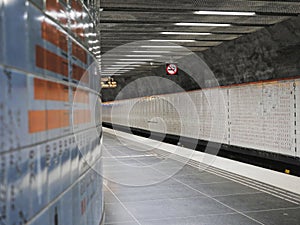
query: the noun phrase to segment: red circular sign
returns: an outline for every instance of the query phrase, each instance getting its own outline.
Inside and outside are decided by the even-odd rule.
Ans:
[[[176,75],[178,72],[178,68],[176,64],[167,64],[166,69],[167,74],[170,75]]]

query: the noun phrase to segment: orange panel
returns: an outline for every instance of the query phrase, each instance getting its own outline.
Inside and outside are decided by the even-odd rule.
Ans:
[[[70,125],[69,120],[69,111],[67,110],[50,110],[52,111],[47,111],[47,125],[48,130],[60,128],[67,127]]]
[[[35,78],[34,81],[34,98],[37,100],[43,100],[47,98],[47,89],[46,91],[47,87],[47,81]]]
[[[49,11],[53,11],[58,9],[58,1],[56,0],[46,0],[46,9]]]
[[[46,9],[51,15],[51,12],[55,13],[56,12],[61,14],[65,14],[66,16],[65,10],[60,3],[59,0],[46,0]],[[59,17],[58,20],[61,24],[67,24],[67,19],[62,17]]]
[[[89,110],[78,110],[74,111],[74,124],[78,125],[79,124],[83,124],[90,123],[91,121],[91,111]]]
[[[84,35],[85,33],[83,28],[77,28],[75,31],[75,32],[79,37],[83,42],[85,40]]]
[[[84,83],[88,83],[89,77],[88,72],[84,69],[74,64],[72,65],[73,69],[73,73],[72,78],[76,80],[80,81]]]
[[[64,33],[60,31],[54,26],[46,22],[42,22],[42,38],[55,45],[60,48],[66,52],[68,51],[67,41],[67,37]]]
[[[34,81],[34,99],[37,100],[46,100],[59,101],[68,102],[69,100],[68,86],[49,81],[42,80],[35,78]]]
[[[71,25],[73,28],[71,29],[73,33],[77,36],[83,41],[84,41],[85,37],[84,39],[85,30],[83,28],[77,27],[80,26],[81,23],[74,20],[71,20]]]
[[[59,0],[46,0],[46,7],[47,11],[58,11],[63,10],[63,8],[59,2]]]
[[[89,104],[89,92],[82,90],[78,89],[74,89],[73,91],[74,95],[74,102],[81,103]]]
[[[59,2],[59,0],[46,0],[46,9],[49,11],[58,11],[63,10],[63,8]]]
[[[67,127],[70,125],[69,120],[69,111],[67,110],[49,110],[47,111],[29,111],[28,113],[29,129],[29,133],[34,133],[41,132],[49,130]]]
[[[33,133],[45,131],[46,129],[46,111],[29,111],[28,119],[29,123],[29,133]]]
[[[47,100],[60,101],[68,102],[69,100],[68,86],[63,85],[61,84],[50,82],[48,82],[47,91]]]
[[[80,2],[79,2],[75,0],[73,0],[71,6],[73,7],[71,8],[79,12],[82,12],[83,8]]]
[[[68,77],[68,61],[65,59],[37,45],[36,48],[36,66],[62,75]]]
[[[85,50],[75,43],[73,41],[72,46],[72,53],[73,55],[84,63],[87,64],[87,54]]]

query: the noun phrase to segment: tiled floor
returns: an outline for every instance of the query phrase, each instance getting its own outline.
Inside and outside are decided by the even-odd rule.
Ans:
[[[173,160],[161,158],[152,151],[144,146],[105,134],[104,139],[104,175],[107,180],[105,187],[106,225],[188,225],[247,225],[253,224],[300,225],[300,205],[290,202],[233,181]]]

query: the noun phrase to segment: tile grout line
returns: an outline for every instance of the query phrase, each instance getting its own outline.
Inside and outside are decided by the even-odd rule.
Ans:
[[[227,205],[216,199],[198,190],[192,187],[191,186],[180,181],[175,178],[171,177],[171,179],[175,180],[176,182],[180,183],[193,190],[207,197],[208,198],[213,200],[214,201],[215,201],[224,206],[241,215],[259,224],[264,225],[265,225],[265,224],[245,214],[233,208],[228,205]],[[165,174],[159,170],[156,169],[152,167],[150,168],[162,174]],[[142,162],[137,159],[134,160],[138,161],[143,164],[143,162]],[[175,159],[174,161],[176,162]]]
[[[230,213],[225,213],[221,214],[223,213],[217,214],[204,214],[195,216],[191,216],[175,217],[169,217],[157,219],[147,219],[143,220],[146,222],[157,221],[165,220],[178,219],[183,219],[196,218],[208,216],[215,216],[230,215],[238,215],[238,213],[232,212]]]
[[[264,225],[265,225],[265,224],[247,215],[242,212],[238,211],[238,210],[233,208],[226,204],[202,192],[194,188],[189,185],[182,182],[174,178],[170,178],[180,183],[195,191],[200,192],[198,193],[202,194],[208,198],[219,203],[220,204],[226,207],[243,216],[259,224]]]
[[[255,210],[243,211],[246,213],[251,213],[266,212],[270,212],[274,211],[287,210],[300,209],[300,206],[296,207],[291,207],[281,208],[271,209],[259,210]]]
[[[222,171],[215,168],[209,167],[206,171],[217,176],[222,177],[231,181],[242,184],[242,185],[247,186],[251,188],[271,195],[289,202],[299,205],[299,201],[296,202],[291,196],[294,195],[297,197],[299,196],[294,194],[293,193],[288,195],[283,191],[285,190],[280,190],[275,187],[272,188],[274,189],[270,189],[270,187],[265,185],[265,184],[254,181],[247,179],[247,178],[232,174],[226,171]],[[191,163],[186,164],[194,168],[199,168],[200,165],[196,165]],[[179,162],[181,161],[178,158]]]
[[[175,178],[171,177],[171,179],[175,180],[176,182],[180,183],[193,190],[203,195],[212,200],[217,202],[222,205],[245,217],[259,224],[264,225],[265,225],[265,224],[245,214],[233,208],[212,197],[196,189],[195,189],[189,185],[184,183],[180,181]],[[164,174],[164,173],[152,167],[150,168],[162,174]],[[137,159],[134,159],[140,162],[140,163],[144,163],[142,162]]]
[[[190,189],[195,191],[218,203],[241,215],[259,224],[264,225],[263,223],[247,215],[242,212],[241,212],[218,200],[196,189],[187,184],[184,183],[180,181],[175,178],[171,177],[173,180],[184,185]],[[150,168],[162,174],[165,174],[159,170],[156,169],[152,167]],[[125,207],[123,203],[118,199],[116,195],[113,192],[113,194],[118,200],[123,205],[121,206]],[[145,165],[148,165],[142,162],[138,159],[133,159]],[[133,217],[138,222],[136,218],[132,215]],[[176,162],[178,161],[173,160]],[[141,225],[140,222],[139,224]]]
[[[148,202],[160,200],[168,200],[166,199],[173,200],[187,199],[202,198],[208,198],[205,196],[198,195],[196,196],[191,196],[181,197],[177,197],[171,198],[171,197],[155,199],[140,200],[128,201],[124,201],[124,203],[129,203],[142,202],[146,201]],[[235,195],[236,194],[223,195],[211,196],[212,198],[217,197],[226,197],[242,195],[250,195],[259,194],[262,192],[247,192],[245,193],[239,193]],[[108,204],[114,204],[114,202],[108,202],[110,203],[105,203]],[[292,208],[294,208],[293,206]],[[296,206],[295,208],[297,208]]]
[[[137,219],[127,208],[123,203],[117,196],[109,187],[107,184],[104,184],[105,186],[112,194],[119,202],[122,206],[127,212],[135,221],[136,222],[140,225],[142,225]]]

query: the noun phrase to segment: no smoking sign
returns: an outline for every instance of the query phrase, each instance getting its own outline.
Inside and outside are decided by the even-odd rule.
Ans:
[[[178,66],[176,64],[172,63],[170,64],[166,64],[166,69],[167,75],[177,75],[178,73]]]

